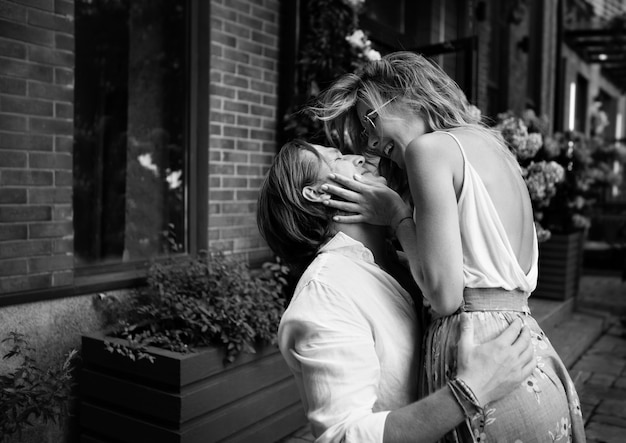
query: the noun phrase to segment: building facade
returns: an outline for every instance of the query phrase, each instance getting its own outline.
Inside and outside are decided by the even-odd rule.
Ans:
[[[80,333],[99,328],[98,301],[141,284],[150,260],[218,248],[244,257],[254,266],[273,256],[256,229],[256,199],[261,182],[283,138],[286,112],[293,103],[307,20],[314,14],[314,0],[1,0],[0,5],[0,336],[16,329],[30,336],[46,362],[79,345]],[[392,8],[381,0],[345,1],[343,5],[362,4],[358,23],[381,53],[407,48],[430,55],[461,84],[474,104],[490,117],[509,109],[520,112],[529,107],[549,116],[554,127],[588,131],[592,97],[603,95],[609,113],[608,131],[623,139],[626,114],[625,85],[605,76],[601,67],[582,56],[580,45],[568,45],[562,35],[567,14],[586,7],[614,15],[625,11],[623,2],[578,1],[496,0],[397,1]],[[577,94],[570,95],[569,84],[577,84]]]

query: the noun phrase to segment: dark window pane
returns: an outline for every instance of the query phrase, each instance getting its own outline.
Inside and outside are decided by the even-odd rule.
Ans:
[[[187,123],[186,76],[187,9],[185,0],[76,0],[75,144],[74,149],[74,214],[75,254],[77,266],[140,260],[187,249],[186,208],[187,170],[186,133]]]

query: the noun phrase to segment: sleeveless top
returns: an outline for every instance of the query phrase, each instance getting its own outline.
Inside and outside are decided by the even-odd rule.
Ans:
[[[506,290],[513,290],[517,289],[529,294],[536,288],[538,272],[538,243],[534,225],[532,264],[528,274],[521,268],[496,209],[480,176],[468,161],[462,145],[457,137],[449,132],[445,132],[455,140],[461,151],[464,163],[464,176],[460,196],[458,200],[458,209],[463,255],[464,287],[469,288],[502,288]]]

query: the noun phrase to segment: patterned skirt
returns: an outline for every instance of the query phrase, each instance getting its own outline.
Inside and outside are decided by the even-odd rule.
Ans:
[[[468,312],[474,324],[475,342],[482,343],[495,338],[516,318],[520,317],[530,329],[533,344],[537,359],[537,366],[531,376],[509,395],[484,407],[483,411],[469,418],[441,441],[448,442],[505,442],[518,443],[541,442],[586,442],[584,426],[579,400],[574,385],[562,361],[531,314],[527,302],[527,294],[517,291],[507,291],[500,289],[474,289],[466,288],[464,292],[464,304],[458,312],[451,316],[434,318],[426,334],[424,344],[425,349],[423,389],[422,395],[427,395],[446,385],[447,381],[456,375],[456,348],[459,333],[460,311]]]

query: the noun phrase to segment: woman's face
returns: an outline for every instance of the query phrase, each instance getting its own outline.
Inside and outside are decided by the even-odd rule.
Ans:
[[[376,109],[361,101],[357,105],[357,113],[363,129],[363,134],[370,149],[374,151],[379,155],[390,159],[404,170],[404,154],[406,146],[414,139],[426,132],[423,120],[416,116],[401,103],[401,99],[392,99]]]

